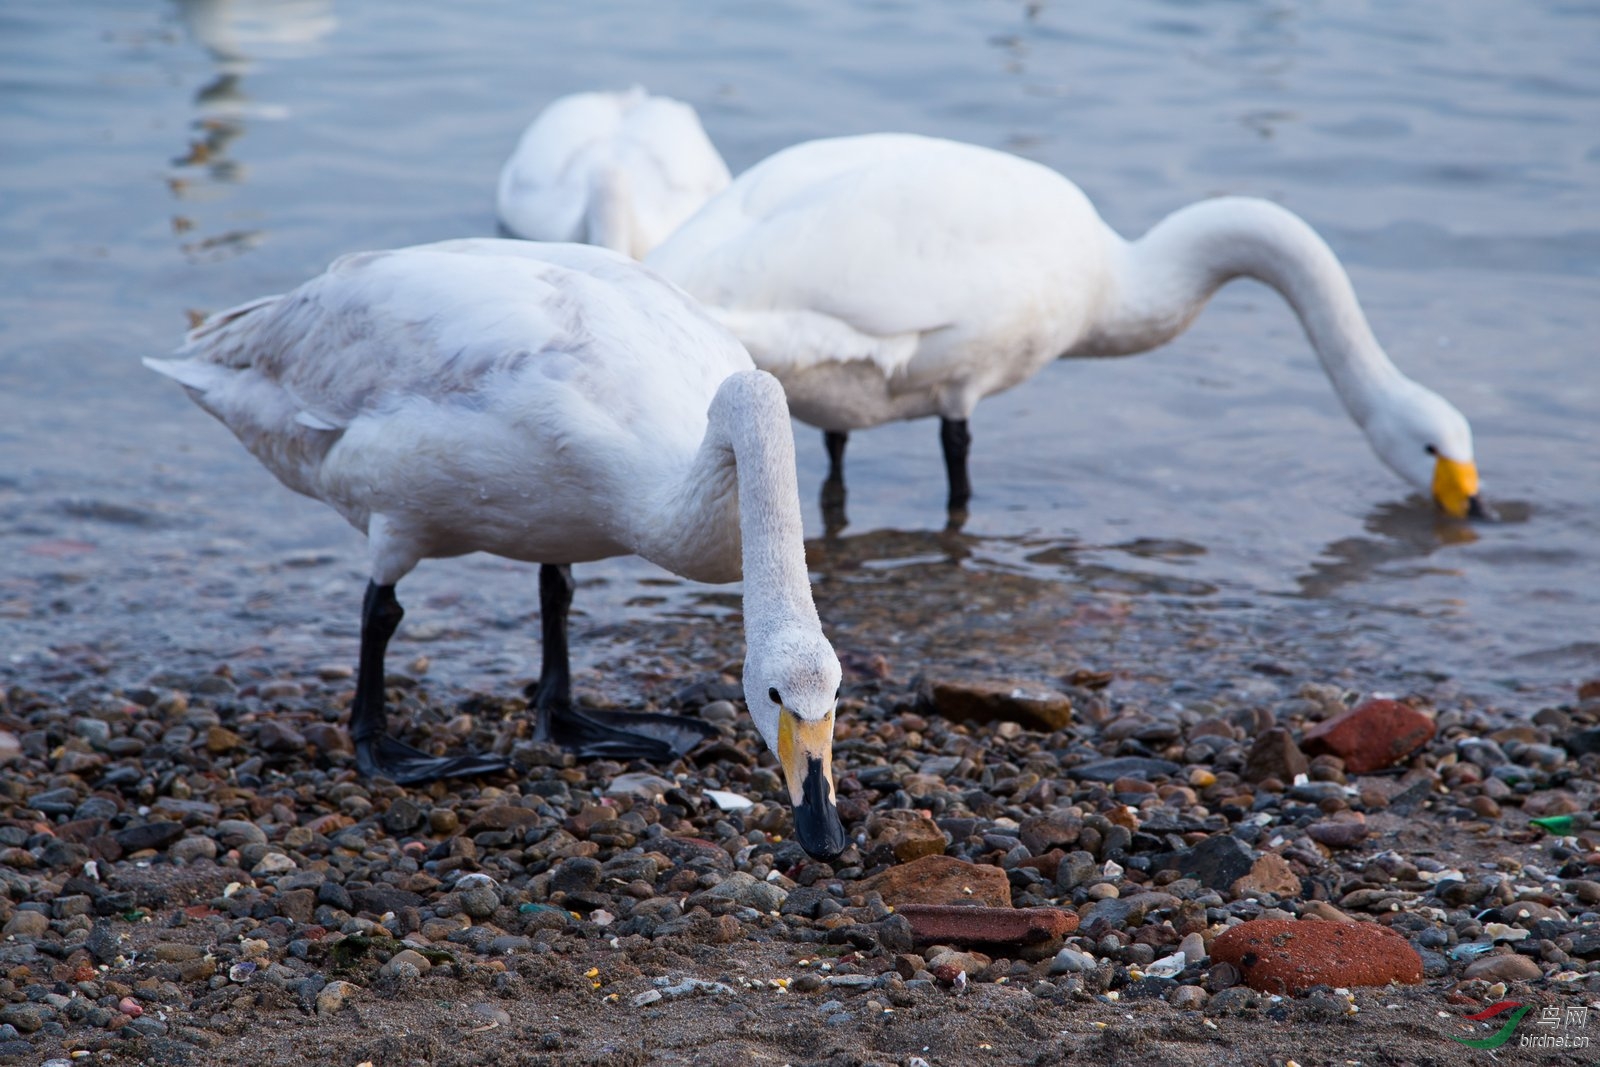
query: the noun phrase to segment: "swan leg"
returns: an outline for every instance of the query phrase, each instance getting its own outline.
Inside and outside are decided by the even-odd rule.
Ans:
[[[971,498],[971,486],[968,474],[967,462],[972,438],[966,419],[951,419],[941,417],[940,439],[947,471],[949,490],[947,508],[951,511],[963,510]]]
[[[827,477],[830,482],[835,481],[843,482],[843,463],[846,446],[848,442],[848,431],[824,431],[824,441],[829,461],[829,469]]]
[[[569,565],[544,565],[540,569],[540,602],[543,655],[540,679],[526,692],[536,708],[535,739],[557,744],[572,751],[580,758],[641,759],[668,763],[716,732],[711,725],[679,716],[576,709],[572,703],[568,640],[568,616],[575,586]]]
[[[364,777],[386,777],[401,785],[419,784],[443,778],[493,773],[511,768],[510,762],[502,757],[473,754],[437,758],[387,735],[387,714],[385,704],[384,663],[387,647],[405,612],[395,596],[394,586],[369,583],[364,597],[359,666],[356,691],[351,710],[350,733],[355,747],[358,767]]]
[[[844,529],[848,522],[845,510],[847,495],[843,478],[843,463],[845,448],[848,441],[848,431],[824,431],[824,440],[829,460],[829,469],[821,491],[820,501],[826,533],[831,536]]]

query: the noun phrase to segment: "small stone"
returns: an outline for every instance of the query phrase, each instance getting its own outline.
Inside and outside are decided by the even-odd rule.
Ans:
[[[1256,855],[1248,845],[1230,834],[1215,834],[1189,849],[1169,856],[1166,866],[1176,869],[1185,876],[1195,878],[1208,888],[1221,890],[1231,888],[1234,883],[1248,875],[1255,865]]]
[[[946,846],[944,833],[925,812],[905,809],[893,809],[873,812],[867,823],[868,840],[875,847],[889,850],[898,862],[907,863],[924,856],[944,854]]]
[[[977,680],[930,680],[923,683],[918,692],[919,710],[938,714],[952,721],[988,723],[1011,721],[1046,732],[1062,729],[1071,723],[1073,710],[1070,698],[1058,692],[1030,683]]]
[[[237,819],[220,820],[215,827],[217,839],[227,848],[237,848],[252,844],[266,845],[267,841],[266,833],[253,822]]]
[[[745,872],[735,872],[726,876],[722,882],[702,894],[705,898],[729,900],[764,913],[781,910],[788,895],[787,891],[778,885],[758,879]]]
[[[1064,974],[1078,974],[1092,972],[1098,964],[1094,957],[1070,947],[1064,947],[1056,955],[1049,966],[1049,973],[1053,975]]]
[[[183,835],[184,829],[181,823],[170,821],[156,821],[126,828],[111,835],[124,852],[135,852],[147,849],[162,849]]]
[[[1288,920],[1258,919],[1245,922],[1223,932],[1211,943],[1212,958],[1238,967],[1250,987],[1268,993],[1297,994],[1318,984],[1339,987],[1383,985],[1393,981],[1414,985],[1423,979],[1422,959],[1402,935],[1372,923],[1349,924]]]
[[[1437,728],[1433,719],[1405,704],[1390,700],[1370,700],[1307,731],[1302,741],[1302,749],[1310,755],[1331,754],[1341,757],[1349,774],[1365,774],[1403,762],[1432,738]]]
[[[1198,1011],[1204,1008],[1209,998],[1204,989],[1196,985],[1180,985],[1171,991],[1168,998],[1168,1002],[1175,1010],[1184,1011]]]
[[[417,976],[426,974],[432,966],[427,957],[412,949],[403,949],[390,958],[380,969],[379,974],[408,977],[407,968],[413,970]]]
[[[1247,755],[1243,773],[1245,779],[1254,782],[1261,782],[1273,777],[1284,783],[1291,782],[1298,775],[1307,773],[1310,767],[1307,757],[1295,743],[1289,731],[1281,727],[1273,727],[1261,733]]]
[[[1236,898],[1270,896],[1278,898],[1291,898],[1299,895],[1302,888],[1301,880],[1284,857],[1276,853],[1266,852],[1259,856],[1246,874],[1231,885],[1231,893]]]
[[[487,886],[477,886],[461,892],[460,899],[462,910],[470,917],[481,920],[489,918],[499,905],[499,896],[494,888]]]
[[[395,798],[391,801],[382,818],[383,827],[392,835],[399,836],[410,834],[422,822],[424,815],[419,806],[405,796]]]
[[[358,991],[358,987],[346,981],[334,981],[328,983],[317,995],[315,1000],[316,1010],[319,1015],[330,1015],[336,1013],[346,1006],[348,1002]]]
[[[18,910],[5,925],[1,933],[6,936],[15,936],[21,939],[36,939],[48,933],[50,926],[49,916],[41,912],[30,910]]]
[[[277,852],[267,852],[251,870],[252,876],[265,877],[272,877],[285,874],[298,868],[298,864],[288,855]]]
[[[1534,981],[1543,977],[1542,969],[1534,959],[1514,952],[1484,956],[1468,964],[1461,975],[1465,980],[1480,979],[1492,981]]]
[[[187,864],[201,859],[214,860],[218,853],[217,843],[209,837],[201,836],[189,836],[172,843],[168,850],[169,857],[176,863]]]
[[[1180,765],[1170,761],[1145,757],[1125,756],[1083,763],[1067,769],[1067,774],[1076,780],[1110,783],[1120,778],[1127,777],[1149,780],[1158,777],[1171,777],[1180,771]]]
[[[1305,828],[1308,837],[1330,848],[1337,849],[1353,848],[1367,839],[1368,831],[1359,813],[1346,813],[1351,816],[1316,821]]]
[[[886,903],[896,907],[906,904],[942,904],[973,903],[996,907],[1009,907],[1011,903],[1010,883],[1006,871],[996,866],[972,864],[950,856],[923,856],[910,863],[894,866],[860,883],[863,893],[879,892]]]
[[[303,752],[307,746],[307,739],[301,732],[288,723],[277,719],[268,719],[261,724],[256,736],[256,744],[261,750],[269,752],[290,753]]]
[[[47,1021],[45,1011],[37,1005],[25,1003],[10,1004],[0,1009],[0,1024],[8,1024],[25,1034],[37,1032]]]
[[[219,725],[215,725],[208,728],[205,746],[207,751],[214,755],[220,755],[244,747],[245,741],[240,735],[233,731]]]

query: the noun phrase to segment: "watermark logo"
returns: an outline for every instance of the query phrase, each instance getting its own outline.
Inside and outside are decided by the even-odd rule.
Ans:
[[[1552,1005],[1541,1008],[1535,1020],[1535,1032],[1520,1034],[1518,1047],[1556,1049],[1588,1048],[1590,1041],[1587,1035],[1569,1031],[1586,1027],[1589,1007]],[[1534,1005],[1504,1000],[1463,1019],[1470,1021],[1487,1022],[1509,1012],[1500,1028],[1488,1038],[1472,1039],[1452,1036],[1452,1040],[1475,1049],[1488,1050],[1499,1048],[1510,1040],[1518,1024],[1534,1009]]]

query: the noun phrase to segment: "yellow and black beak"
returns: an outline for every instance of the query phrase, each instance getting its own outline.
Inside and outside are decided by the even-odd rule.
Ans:
[[[822,720],[804,720],[785,707],[780,707],[778,755],[793,803],[796,835],[803,849],[815,859],[830,861],[842,853],[848,843],[836,808],[831,758],[834,716],[831,712]]]
[[[1486,519],[1492,517],[1479,498],[1479,476],[1474,463],[1453,460],[1439,454],[1436,459],[1432,490],[1435,501],[1441,509],[1454,518]]]

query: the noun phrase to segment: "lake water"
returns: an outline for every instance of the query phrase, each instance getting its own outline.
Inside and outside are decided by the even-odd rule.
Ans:
[[[352,659],[363,559],[361,540],[328,511],[281,488],[213,421],[138,361],[174,348],[190,310],[212,310],[298,284],[343,252],[492,233],[495,174],[524,124],[556,94],[636,83],[692,101],[735,172],[802,138],[879,130],[928,132],[1019,152],[1074,177],[1118,230],[1140,232],[1176,206],[1222,192],[1269,196],[1306,217],[1343,257],[1378,336],[1403,369],[1453,399],[1473,422],[1486,493],[1508,521],[1469,527],[1440,521],[1378,462],[1338,404],[1288,309],[1270,290],[1236,283],[1173,345],[1126,361],[1059,364],[976,413],[973,514],[959,534],[942,532],[944,484],[934,422],[907,423],[857,435],[851,445],[849,526],[825,540],[815,494],[824,469],[820,433],[798,426],[801,478],[825,608],[860,619],[880,584],[851,575],[900,573],[929,620],[984,614],[991,634],[1008,626],[984,591],[1025,587],[1030,622],[1071,645],[1086,605],[1139,619],[1139,640],[1092,647],[1095,665],[1138,675],[1181,645],[1194,672],[1209,666],[1188,636],[1200,618],[1219,663],[1275,652],[1367,689],[1430,680],[1513,710],[1571,697],[1574,681],[1600,674],[1600,368],[1600,6],[1575,2],[1028,2],[437,4],[332,0],[124,2],[0,5],[0,679],[38,685],[85,656],[113,683],[249,655],[272,667]],[[400,591],[413,610],[399,643],[436,651],[434,673],[462,688],[536,670],[532,570],[476,559],[425,564]],[[585,639],[640,620],[717,621],[735,601],[622,560],[581,569],[579,656]],[[858,625],[851,639],[869,651],[876,636]]]

